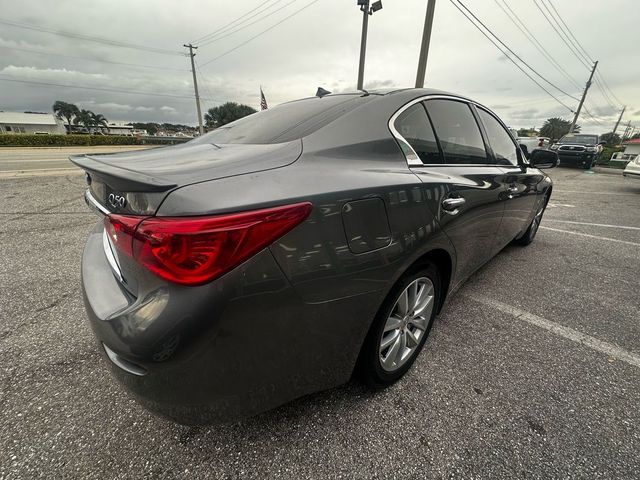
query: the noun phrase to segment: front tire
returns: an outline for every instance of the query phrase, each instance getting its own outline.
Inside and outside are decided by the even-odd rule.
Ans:
[[[441,278],[435,266],[430,263],[418,269],[404,275],[391,290],[380,309],[365,340],[359,360],[359,372],[363,381],[372,388],[383,388],[399,380],[410,368],[420,352],[430,332],[441,297]]]

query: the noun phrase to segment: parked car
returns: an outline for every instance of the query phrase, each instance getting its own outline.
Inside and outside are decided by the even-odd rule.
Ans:
[[[634,159],[628,162],[623,172],[623,176],[630,178],[640,179],[640,156],[635,155]]]
[[[294,101],[245,117],[182,145],[136,152],[74,156],[70,160],[87,171],[86,201],[102,218],[87,239],[82,262],[82,285],[87,313],[101,350],[118,379],[148,408],[185,424],[213,423],[263,411],[305,394],[343,384],[355,373],[375,389],[396,382],[411,367],[445,301],[469,276],[512,241],[525,246],[534,239],[553,187],[550,178],[539,169],[555,167],[558,155],[548,150],[534,149],[527,160],[501,120],[487,108],[464,97],[428,89],[407,89],[393,91],[331,95]],[[514,265],[512,275],[521,274],[521,267]]]
[[[557,151],[561,165],[567,165],[578,166],[587,169],[592,168],[595,164],[598,157],[601,153],[605,142],[601,142],[599,135],[589,134],[567,134],[550,147],[552,150]]]

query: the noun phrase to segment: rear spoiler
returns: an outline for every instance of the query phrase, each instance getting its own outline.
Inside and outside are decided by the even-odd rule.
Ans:
[[[148,175],[121,167],[117,167],[100,161],[95,158],[84,155],[73,155],[68,158],[73,163],[91,174],[108,180],[109,185],[113,188],[121,191],[140,192],[164,192],[177,187],[176,183],[162,178]]]

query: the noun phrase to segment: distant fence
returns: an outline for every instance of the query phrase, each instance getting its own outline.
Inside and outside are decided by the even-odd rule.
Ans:
[[[20,147],[79,146],[122,145],[129,145],[162,144],[167,145],[187,142],[191,138],[185,137],[171,137],[137,136],[101,135],[92,135],[72,134],[64,135],[20,134],[0,134],[0,147]]]

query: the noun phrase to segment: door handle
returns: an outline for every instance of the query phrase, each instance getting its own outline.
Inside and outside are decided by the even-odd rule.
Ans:
[[[514,195],[518,193],[519,192],[519,188],[516,186],[509,186],[507,189],[507,193],[510,195]]]
[[[453,215],[457,214],[459,211],[459,207],[461,207],[466,201],[464,198],[458,197],[456,198],[448,198],[442,201],[442,206],[443,210],[447,213]]]

